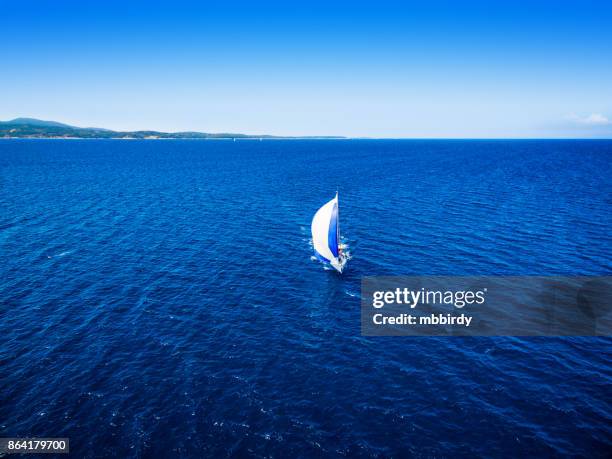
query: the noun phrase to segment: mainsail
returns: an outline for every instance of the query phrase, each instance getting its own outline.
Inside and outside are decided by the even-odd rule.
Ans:
[[[313,244],[315,254],[320,260],[328,262],[336,269],[341,272],[344,265],[344,260],[339,251],[339,224],[338,193],[334,198],[321,207],[316,213],[312,221],[311,227]]]

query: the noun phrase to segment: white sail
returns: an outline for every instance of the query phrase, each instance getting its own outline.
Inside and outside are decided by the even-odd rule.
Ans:
[[[336,269],[341,272],[344,265],[344,261],[340,255],[339,250],[339,232],[338,209],[338,194],[334,198],[321,207],[314,216],[311,226],[313,245],[317,258],[328,262]]]

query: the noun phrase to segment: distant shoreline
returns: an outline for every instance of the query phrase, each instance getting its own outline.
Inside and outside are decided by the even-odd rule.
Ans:
[[[357,139],[370,140],[384,140],[386,139],[366,138],[334,137],[275,137],[224,137],[137,137],[63,137],[59,136],[55,137],[49,136],[0,136],[0,140],[88,140],[186,140],[209,141],[213,140],[234,141],[247,141],[292,140],[353,140]]]
[[[126,131],[117,131],[101,128],[85,128],[73,126],[54,121],[48,121],[31,118],[18,118],[8,121],[0,122],[0,138],[31,138],[54,139],[106,139],[139,140],[182,139],[192,139],[207,140],[212,139],[235,140],[293,139],[343,139],[343,136],[277,136],[260,134],[255,135],[236,133],[211,133],[190,131],[180,132],[165,132],[150,130]]]

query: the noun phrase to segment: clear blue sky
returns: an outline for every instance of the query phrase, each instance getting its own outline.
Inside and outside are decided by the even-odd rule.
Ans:
[[[303,3],[213,2],[98,2],[0,1],[0,39],[3,44],[0,63],[0,120],[23,116],[115,129],[189,130],[297,135],[334,135],[386,137],[612,137],[612,2],[389,2]]]

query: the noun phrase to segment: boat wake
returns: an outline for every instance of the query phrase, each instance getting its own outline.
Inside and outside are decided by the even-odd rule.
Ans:
[[[67,250],[69,251],[64,251],[55,255],[47,255],[47,259],[59,258],[62,257],[72,254],[74,251],[75,250]]]

